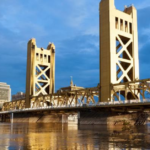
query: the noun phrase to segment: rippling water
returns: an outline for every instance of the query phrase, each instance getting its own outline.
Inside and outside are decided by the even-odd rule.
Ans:
[[[41,150],[100,150],[139,150],[150,149],[150,124],[136,128],[131,133],[125,132],[121,133],[122,127],[109,126],[91,125],[84,125],[76,126],[78,125],[56,124],[18,124],[0,123],[0,150],[28,150],[32,149]]]

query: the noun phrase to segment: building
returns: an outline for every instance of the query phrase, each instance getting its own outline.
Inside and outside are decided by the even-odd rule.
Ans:
[[[16,93],[18,94],[12,95],[12,101],[19,100],[25,100],[25,93],[21,92]]]
[[[10,102],[11,98],[11,90],[10,86],[5,83],[0,83],[0,110],[2,107],[4,102],[5,103],[6,102]]]
[[[83,87],[79,87],[73,84],[73,80],[71,78],[70,86],[66,87],[63,87],[58,90],[57,93],[68,92],[75,91],[76,90],[80,90],[85,89]]]

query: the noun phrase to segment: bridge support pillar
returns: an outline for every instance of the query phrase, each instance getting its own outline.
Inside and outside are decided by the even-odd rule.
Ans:
[[[2,115],[0,115],[0,122],[2,122]]]
[[[13,123],[14,113],[11,113],[10,116],[10,122]]]
[[[78,113],[74,113],[76,114],[72,114],[68,115],[68,124],[78,124],[79,120],[78,115]]]
[[[68,115],[64,114],[62,114],[62,123],[68,123]]]
[[[6,117],[5,114],[2,114],[1,119],[2,122],[5,122],[6,121]]]
[[[71,113],[67,114],[69,113],[65,114],[62,114],[62,123],[75,124],[79,124],[80,116],[80,112],[75,112],[77,113]]]

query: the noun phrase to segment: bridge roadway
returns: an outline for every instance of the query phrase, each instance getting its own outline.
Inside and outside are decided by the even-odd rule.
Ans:
[[[111,108],[115,109],[119,108],[123,109],[121,108],[128,108],[130,110],[131,108],[134,112],[134,107],[136,112],[136,109],[141,108],[147,111],[150,111],[150,99],[145,99],[142,101],[136,100],[120,101],[110,102],[106,102],[104,103],[100,102],[96,104],[92,104],[86,105],[88,104],[82,104],[66,106],[67,105],[63,106],[49,106],[45,107],[31,108],[19,109],[7,111],[1,111],[0,114],[4,114],[17,113],[34,112],[45,111],[54,111],[77,110],[88,109],[105,108]]]

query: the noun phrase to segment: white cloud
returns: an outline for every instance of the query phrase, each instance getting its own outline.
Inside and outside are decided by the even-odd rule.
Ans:
[[[80,53],[87,53],[94,54],[94,50],[91,48],[83,48],[85,49],[81,49],[77,52]]]
[[[87,29],[86,30],[84,33],[86,35],[94,35],[99,36],[99,27],[97,26],[92,26]]]
[[[6,38],[2,35],[0,35],[0,45],[4,45],[9,43],[10,42],[6,39],[8,38]]]
[[[136,8],[139,9],[143,9],[149,7],[150,7],[150,1],[148,0],[142,0],[144,1],[139,1],[140,3],[136,5]]]
[[[68,23],[71,27],[75,27],[76,28],[81,27],[81,26],[84,21],[84,19],[88,16],[85,14],[81,14],[83,15],[75,16],[74,15],[69,17],[68,22]]]
[[[74,28],[78,28],[78,27],[80,28],[86,18],[88,13],[87,14],[86,1],[84,0],[66,0],[70,8],[67,10],[71,11],[65,16],[66,18],[67,24]]]
[[[149,38],[143,42],[144,41],[140,42],[139,40],[139,49],[140,51],[143,47],[145,45],[150,42],[150,28],[143,28],[140,33],[142,36],[147,36]]]
[[[98,21],[97,22],[94,20],[98,20],[99,12],[98,9],[99,5],[99,0],[94,1],[92,0],[66,0],[66,1],[68,5],[69,9],[67,8],[68,10],[66,15],[65,13],[65,19],[64,19],[66,24],[71,27],[74,28],[73,30],[79,31],[80,34],[85,34],[98,35],[97,31],[98,29],[98,24],[97,26]],[[97,27],[95,29],[95,23]]]
[[[150,36],[150,28],[143,28],[141,33],[142,35],[146,35]]]

